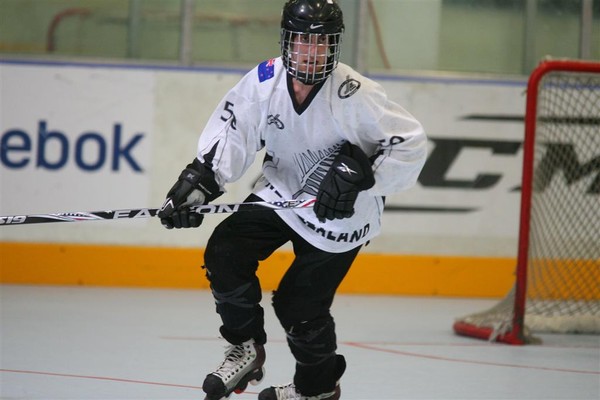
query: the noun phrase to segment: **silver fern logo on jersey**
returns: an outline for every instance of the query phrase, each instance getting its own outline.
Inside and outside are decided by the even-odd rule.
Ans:
[[[355,94],[359,90],[361,83],[357,80],[348,76],[347,76],[346,80],[341,84],[338,90],[338,96],[342,99],[348,98]]]
[[[334,146],[316,151],[309,150],[294,155],[294,161],[301,176],[302,188],[292,196],[295,200],[303,193],[305,193],[316,196],[318,192],[321,182],[330,168],[332,168],[334,159],[339,152],[341,144],[339,143]]]

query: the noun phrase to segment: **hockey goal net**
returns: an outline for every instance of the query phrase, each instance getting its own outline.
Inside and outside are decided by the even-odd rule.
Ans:
[[[513,344],[522,344],[540,341],[531,334],[536,332],[571,333],[600,333],[600,63],[563,60],[542,62],[530,76],[527,89],[519,238],[515,285],[505,298],[490,309],[457,319],[453,327],[456,334]]]

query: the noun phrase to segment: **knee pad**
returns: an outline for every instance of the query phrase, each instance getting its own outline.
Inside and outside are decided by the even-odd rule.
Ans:
[[[211,290],[217,307],[230,305],[231,306],[242,308],[251,308],[260,302],[262,295],[259,284],[257,279],[254,279],[250,282],[245,283],[238,287],[229,291],[219,291],[215,289],[215,285],[211,285]]]
[[[273,293],[272,304],[276,315],[282,326],[286,332],[290,331],[295,326],[297,330],[300,329],[301,321],[312,321],[318,319],[320,315],[324,315],[328,314],[328,309],[323,310],[319,308],[310,307],[307,302],[302,299],[291,299],[277,291]]]
[[[297,324],[291,327],[287,332],[287,342],[298,364],[311,366],[319,364],[334,356],[337,348],[334,319],[330,317],[320,318],[310,321]]]
[[[266,339],[266,335],[264,331],[264,310],[259,304],[261,297],[261,293],[260,288],[257,282],[250,282],[228,292],[220,292],[211,287],[216,306],[216,311],[220,316],[223,323],[221,330],[223,337],[231,343],[242,342],[252,337],[262,344]]]

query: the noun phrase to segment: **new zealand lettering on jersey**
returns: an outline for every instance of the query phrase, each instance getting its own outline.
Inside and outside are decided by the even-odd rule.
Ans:
[[[310,229],[319,234],[324,238],[336,242],[340,242],[353,243],[358,241],[366,236],[370,230],[370,224],[367,223],[363,228],[349,232],[334,233],[334,232],[327,230],[322,226],[316,226],[312,223],[299,216],[297,217]]]

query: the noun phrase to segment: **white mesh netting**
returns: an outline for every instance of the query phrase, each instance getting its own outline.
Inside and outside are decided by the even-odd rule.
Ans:
[[[527,262],[527,285],[524,322],[527,332],[547,332],[600,333],[600,73],[583,73],[551,71],[541,79],[538,92],[534,153],[534,162],[529,243]],[[471,326],[492,329],[490,341],[512,330],[512,321],[515,305],[515,288],[507,296],[491,309],[461,318],[457,321]]]

